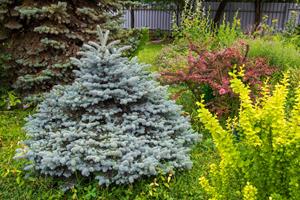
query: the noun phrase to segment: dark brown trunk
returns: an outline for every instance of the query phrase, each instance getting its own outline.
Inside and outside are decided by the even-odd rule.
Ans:
[[[214,23],[215,25],[219,25],[221,18],[224,12],[226,6],[228,2],[228,0],[222,0],[221,3],[220,3],[215,16],[214,19]]]
[[[257,29],[261,21],[261,0],[255,0],[255,22],[254,26],[255,30]]]

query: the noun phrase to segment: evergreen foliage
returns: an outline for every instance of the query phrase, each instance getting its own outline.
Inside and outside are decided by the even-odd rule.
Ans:
[[[75,55],[84,42],[95,39],[96,38],[95,27],[99,24],[103,29],[111,30],[116,38],[120,38],[122,34],[119,27],[121,22],[123,1],[119,0],[112,0],[108,1],[98,0],[93,1],[80,0],[54,1],[50,0],[40,1],[10,0],[0,0],[0,50],[10,56],[9,61],[5,62],[5,71],[8,75],[10,82],[19,93],[25,96],[50,90],[54,84],[68,83],[74,78],[72,73],[73,67],[69,58]]]
[[[115,49],[114,45],[118,42],[112,42],[107,44],[109,32],[102,33],[98,26],[100,43],[90,42],[84,45],[79,53],[80,59],[72,58],[73,63],[79,68],[75,72],[76,79],[72,85],[60,86],[55,86],[39,106],[38,112],[28,119],[25,129],[29,137],[25,142],[25,147],[18,150],[17,157],[23,157],[31,161],[32,165],[26,167],[27,169],[31,168],[45,175],[70,177],[79,173],[83,176],[95,176],[100,185],[104,184],[108,185],[112,183],[121,184],[131,183],[143,176],[157,175],[159,170],[165,173],[176,168],[191,168],[192,163],[188,153],[192,144],[198,139],[198,135],[193,132],[187,119],[181,115],[180,107],[172,101],[167,99],[167,89],[151,79],[150,73],[145,71],[143,65],[138,64],[136,59],[130,60],[121,56],[121,51],[126,48]]]
[[[250,90],[240,79],[236,74],[232,74],[231,86],[233,91],[239,94],[241,103],[240,110],[238,118],[230,119],[226,128],[223,128],[215,117],[206,109],[204,104],[200,102],[199,116],[204,123],[206,127],[211,133],[219,155],[222,160],[217,164],[212,164],[208,177],[200,177],[200,183],[212,199],[239,199],[251,200],[260,199],[272,199],[276,200],[289,199],[300,199],[299,177],[300,171],[299,162],[300,150],[299,146],[300,138],[300,88],[296,89],[295,103],[293,109],[287,112],[286,107],[288,91],[288,80],[286,76],[283,80],[281,84],[277,84],[275,89],[271,95],[269,87],[264,88],[264,95],[254,104],[249,96]],[[243,77],[243,71],[238,74]]]

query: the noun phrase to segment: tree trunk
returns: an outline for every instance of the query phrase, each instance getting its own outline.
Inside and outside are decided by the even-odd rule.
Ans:
[[[181,9],[182,9],[178,3],[176,6],[176,24],[179,28],[180,25],[180,23]]]
[[[220,3],[215,16],[214,19],[214,23],[215,25],[219,25],[221,18],[224,12],[226,6],[228,2],[228,0],[222,0],[221,3]]]
[[[254,26],[255,25],[254,29],[255,31],[258,27],[261,21],[261,0],[255,0],[255,22]]]

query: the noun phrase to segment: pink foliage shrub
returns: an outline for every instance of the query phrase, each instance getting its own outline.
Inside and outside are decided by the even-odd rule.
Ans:
[[[188,58],[188,66],[185,67],[174,72],[170,70],[161,72],[161,81],[167,84],[178,84],[185,85],[187,90],[190,90],[198,100],[204,92],[207,105],[211,111],[215,112],[218,116],[227,115],[236,111],[233,107],[238,107],[238,98],[233,92],[230,87],[230,79],[229,72],[233,72],[234,68],[239,71],[239,66],[244,66],[245,74],[243,82],[249,85],[251,89],[253,99],[257,95],[259,95],[263,79],[271,75],[275,72],[274,68],[269,66],[266,60],[262,58],[250,59],[246,57],[249,50],[249,46],[242,41],[229,48],[211,52],[203,50],[199,50],[196,45],[190,44],[190,52]],[[176,94],[175,96],[180,96],[180,94]]]

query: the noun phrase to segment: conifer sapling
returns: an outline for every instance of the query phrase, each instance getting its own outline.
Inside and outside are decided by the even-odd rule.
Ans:
[[[79,53],[80,59],[72,58],[73,63],[79,68],[75,72],[76,77],[73,85],[61,86],[56,86],[46,95],[45,99],[39,106],[37,113],[29,117],[25,127],[29,139],[24,142],[26,148],[18,149],[17,157],[25,158],[31,161],[31,165],[26,167],[43,174],[58,177],[72,177],[75,173],[84,176],[91,176],[98,180],[100,185],[104,184],[108,185],[112,183],[119,184],[131,183],[143,176],[157,175],[158,169],[166,173],[176,168],[182,169],[191,168],[192,163],[188,153],[192,144],[196,142],[199,136],[193,132],[187,118],[181,115],[181,108],[172,101],[167,99],[166,87],[160,86],[158,82],[152,80],[151,73],[144,71],[144,65],[140,65],[136,59],[130,60],[121,56],[122,49],[113,48],[117,41],[107,44],[109,31],[103,33],[98,26],[98,32],[100,43],[90,42],[84,45]]]

